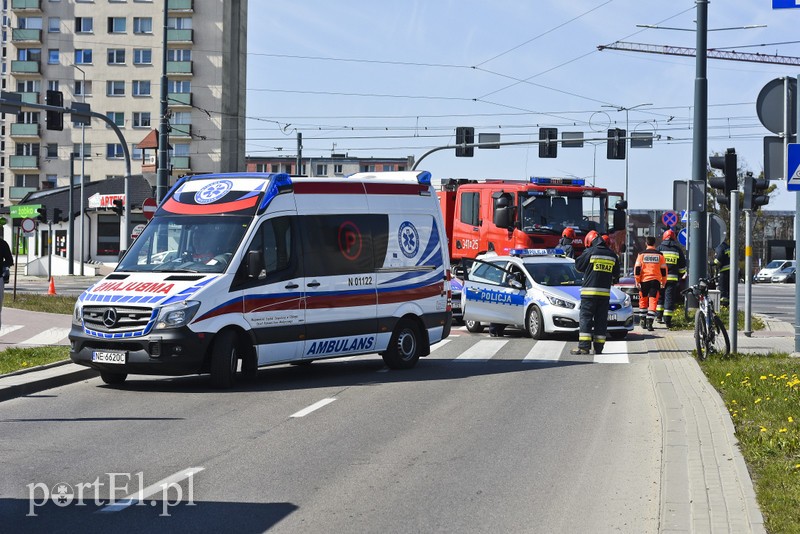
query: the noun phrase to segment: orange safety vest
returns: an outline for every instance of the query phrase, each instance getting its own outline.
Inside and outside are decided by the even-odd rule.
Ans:
[[[653,247],[648,247],[645,251],[639,254],[636,261],[634,269],[634,277],[638,286],[643,282],[654,280],[658,280],[662,287],[666,284],[667,280],[668,268],[664,255]]]

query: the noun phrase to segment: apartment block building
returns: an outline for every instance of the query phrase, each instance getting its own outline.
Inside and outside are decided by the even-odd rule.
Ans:
[[[261,157],[247,156],[246,161],[247,172],[285,173],[306,176],[345,176],[359,172],[404,171],[411,170],[416,159],[412,156],[404,158],[379,158],[369,157],[365,158],[353,157],[346,154],[334,154],[329,157],[303,157],[298,170],[297,158],[289,156],[281,157]]]

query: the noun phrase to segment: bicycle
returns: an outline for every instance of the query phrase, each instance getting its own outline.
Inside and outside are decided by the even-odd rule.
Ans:
[[[691,293],[696,299],[698,303],[698,308],[695,315],[695,321],[694,334],[698,358],[702,361],[707,359],[710,353],[717,353],[724,356],[730,353],[730,340],[723,322],[715,312],[713,302],[708,298],[709,280],[701,278],[698,283],[682,291],[684,295]]]

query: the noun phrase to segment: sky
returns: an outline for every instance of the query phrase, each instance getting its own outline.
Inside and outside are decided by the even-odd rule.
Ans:
[[[473,158],[456,158],[452,149],[425,156],[418,168],[430,171],[435,179],[526,179],[531,176],[579,177],[611,191],[627,191],[630,209],[672,209],[674,180],[692,180],[692,149],[696,58],[599,49],[616,41],[696,48],[695,0],[395,0],[250,0],[248,19],[247,110],[247,156],[296,156],[296,133],[303,133],[303,157],[328,156],[333,152],[358,157],[418,158],[434,147],[454,144],[456,126],[472,126],[476,133],[500,133],[502,141],[538,140],[540,126],[582,132],[587,140],[583,148],[559,147],[557,159],[539,159],[537,145],[509,146],[496,150],[476,149]],[[763,137],[776,135],[762,126],[755,107],[760,91],[773,79],[800,74],[800,66],[708,59],[708,155],[735,147],[741,170],[763,171]],[[728,51],[800,57],[800,8],[773,10],[771,0],[716,0],[708,4],[708,47]],[[657,137],[652,148],[632,148],[627,161],[606,159],[606,130],[626,127],[629,132],[653,133]],[[795,211],[798,193],[788,192],[783,180],[766,209]]]

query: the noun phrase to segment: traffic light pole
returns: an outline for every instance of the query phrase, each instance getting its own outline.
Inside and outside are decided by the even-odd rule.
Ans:
[[[745,300],[744,323],[744,330],[743,332],[746,337],[750,337],[752,333],[751,322],[751,310],[752,302],[751,298],[752,282],[752,244],[751,221],[751,209],[745,209],[745,277]]]
[[[739,239],[738,232],[739,206],[739,190],[733,190],[730,194],[730,238],[729,287],[729,323],[728,330],[730,334],[731,352],[737,353],[738,309],[738,243]]]

